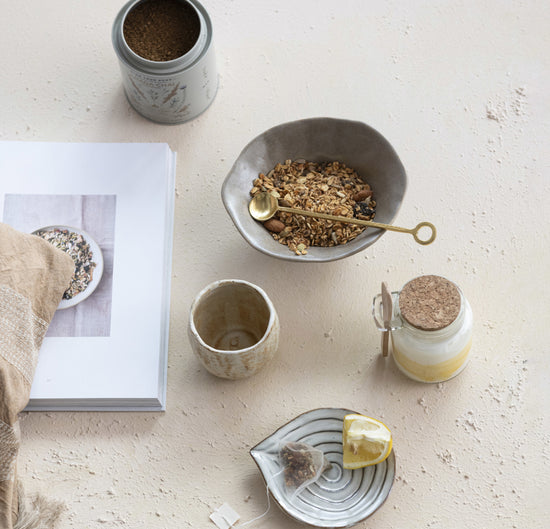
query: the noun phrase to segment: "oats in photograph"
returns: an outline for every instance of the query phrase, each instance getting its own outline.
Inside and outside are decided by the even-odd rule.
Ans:
[[[90,245],[82,235],[64,228],[55,228],[51,229],[44,229],[36,231],[35,235],[39,236],[57,248],[69,254],[75,263],[75,270],[69,288],[64,292],[63,299],[69,300],[86,289],[93,278],[93,272],[96,264],[93,260],[93,253],[90,248]]]

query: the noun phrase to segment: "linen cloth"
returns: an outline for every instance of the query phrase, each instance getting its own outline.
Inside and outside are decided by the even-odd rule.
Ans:
[[[70,256],[38,237],[20,232],[0,222],[0,529],[12,529],[18,518],[19,504],[16,470],[17,456],[20,444],[19,414],[25,407],[29,400],[31,386],[37,363],[39,351],[49,324],[64,293],[70,283],[74,270],[74,263]]]

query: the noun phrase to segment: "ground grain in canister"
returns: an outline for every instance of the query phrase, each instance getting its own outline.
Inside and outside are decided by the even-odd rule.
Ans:
[[[138,4],[130,10],[124,21],[123,28],[124,37],[130,49],[143,58],[153,61],[170,61],[182,56],[190,50],[197,41],[200,31],[200,21],[196,12],[190,4],[176,0],[148,0]]]

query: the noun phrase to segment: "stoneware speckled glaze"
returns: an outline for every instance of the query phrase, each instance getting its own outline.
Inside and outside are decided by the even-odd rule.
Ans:
[[[265,292],[259,287],[243,280],[229,279],[216,281],[204,288],[196,297],[191,307],[188,328],[188,334],[192,349],[206,369],[211,373],[222,378],[233,379],[245,378],[255,373],[271,360],[278,348],[280,327],[277,313],[273,304]]]
[[[343,421],[346,414],[357,413],[351,410],[336,408],[321,408],[312,410],[298,416],[251,449],[250,453],[257,465],[272,496],[280,507],[290,516],[298,521],[314,527],[331,528],[343,528],[350,527],[368,518],[383,504],[390,492],[395,477],[395,456],[393,450],[386,460],[376,465],[354,470],[343,469],[342,441]],[[278,455],[281,445],[289,441],[306,443],[322,451],[326,459],[331,463],[331,467],[323,472],[319,479],[296,495],[286,487]]]
[[[261,224],[250,216],[248,209],[253,182],[260,172],[267,174],[275,165],[288,159],[303,159],[316,162],[339,161],[353,168],[372,187],[377,204],[375,221],[391,224],[395,218],[403,200],[407,183],[406,172],[397,154],[389,142],[376,130],[362,122],[331,118],[312,118],[285,123],[274,127],[256,137],[243,149],[223,183],[221,195],[226,209],[239,232],[251,246],[270,256],[298,262],[321,262],[337,260],[354,254],[368,247],[381,237],[386,230],[368,228],[354,240],[342,245],[328,248],[310,247],[307,254],[302,256],[295,255],[287,246],[277,242]]]

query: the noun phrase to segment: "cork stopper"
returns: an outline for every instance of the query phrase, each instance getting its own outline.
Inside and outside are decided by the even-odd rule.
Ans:
[[[443,329],[455,321],[460,311],[461,305],[460,293],[456,285],[443,277],[432,275],[427,275],[413,279],[404,286],[399,296],[399,307],[402,317],[412,326],[422,330],[431,331]]]

